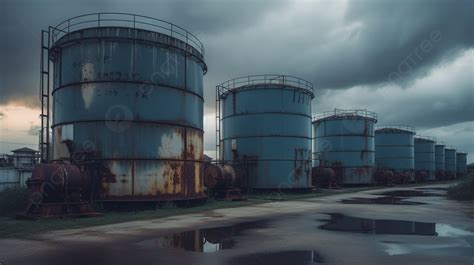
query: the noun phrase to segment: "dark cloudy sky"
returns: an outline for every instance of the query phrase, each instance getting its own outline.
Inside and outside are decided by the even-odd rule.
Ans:
[[[204,44],[209,71],[205,78],[205,148],[210,154],[214,147],[214,90],[217,83],[239,76],[267,73],[280,73],[298,76],[313,82],[317,90],[313,105],[313,113],[337,108],[364,108],[377,112],[379,116],[379,124],[408,124],[416,127],[419,134],[435,136],[451,145],[470,152],[469,162],[474,162],[474,0],[447,1],[435,0],[272,1],[220,1],[216,0],[192,1],[132,1],[0,0],[0,137],[0,152],[6,152],[22,143],[35,144],[37,137],[33,134],[37,125],[39,40],[40,29],[80,14],[106,11],[135,13],[163,19],[182,26],[196,34]]]

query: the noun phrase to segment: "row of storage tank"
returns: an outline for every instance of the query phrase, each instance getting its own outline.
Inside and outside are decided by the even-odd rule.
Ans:
[[[101,13],[79,16],[65,21],[47,31],[48,42],[42,45],[42,53],[48,53],[47,68],[42,69],[42,77],[49,74],[49,62],[53,63],[52,112],[52,154],[42,148],[43,163],[53,163],[57,165],[37,169],[30,183],[39,187],[58,174],[63,179],[80,173],[76,181],[57,182],[57,190],[64,190],[63,183],[76,183],[83,196],[98,201],[134,201],[187,200],[204,198],[204,168],[210,164],[204,161],[203,146],[203,111],[204,107],[203,78],[207,71],[202,43],[191,33],[178,26],[158,19],[128,14]],[[367,111],[336,111],[312,118],[311,103],[314,97],[313,84],[302,79],[284,75],[260,75],[230,80],[217,86],[217,141],[219,158],[215,163],[234,168],[228,182],[233,185],[240,178],[239,186],[260,189],[307,189],[323,178],[346,184],[368,184],[380,175],[404,174],[411,182],[418,171],[430,180],[445,173],[452,177],[466,172],[466,154],[442,146],[427,138],[416,138],[413,129],[389,127],[375,130],[376,115]],[[42,147],[50,137],[41,133]],[[79,170],[67,169],[64,164],[74,164]]]
[[[407,183],[415,181],[451,179],[467,174],[467,153],[458,151],[451,147],[447,147],[444,143],[438,142],[432,137],[417,136],[414,128],[407,126],[380,126],[376,129],[377,116],[374,112],[363,110],[336,110],[315,116],[313,123],[314,140],[313,145],[315,167],[330,168],[336,171],[340,182],[346,184],[366,184],[374,182],[384,183],[391,182]]]

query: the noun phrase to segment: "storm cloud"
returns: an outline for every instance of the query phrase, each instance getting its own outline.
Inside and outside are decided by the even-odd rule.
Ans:
[[[219,83],[235,77],[255,74],[274,73],[288,74],[300,77],[312,82],[317,89],[313,107],[314,113],[334,108],[366,108],[379,113],[379,124],[410,124],[425,132],[443,135],[450,128],[456,128],[456,132],[462,133],[464,128],[473,134],[473,67],[474,23],[473,18],[474,2],[469,0],[447,1],[437,0],[392,1],[388,0],[323,1],[216,1],[212,0],[194,1],[117,1],[3,0],[0,5],[0,34],[4,37],[0,44],[0,105],[13,103],[38,107],[39,65],[39,45],[40,30],[50,25],[55,25],[68,18],[85,13],[104,12],[128,12],[160,18],[177,24],[193,32],[204,43],[209,71],[205,78],[205,138],[206,150],[214,149],[214,106],[215,86]]]

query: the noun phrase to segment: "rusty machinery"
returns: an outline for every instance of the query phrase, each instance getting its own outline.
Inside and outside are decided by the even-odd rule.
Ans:
[[[89,216],[97,216],[101,214],[95,212],[89,202],[87,197],[91,195],[91,177],[80,170],[78,166],[66,164],[39,164],[34,169],[31,176],[26,182],[30,192],[30,198],[28,206],[24,213],[18,215],[19,218],[34,218],[74,217]]]
[[[232,166],[228,164],[223,164],[209,163],[205,165],[204,174],[204,185],[215,197],[233,201],[240,200],[247,200],[242,195],[240,189],[241,182],[241,178],[240,174],[236,174],[236,172]]]

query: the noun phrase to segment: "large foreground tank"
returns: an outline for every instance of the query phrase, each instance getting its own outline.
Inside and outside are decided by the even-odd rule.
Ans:
[[[314,116],[313,123],[313,129],[314,139],[313,144],[314,162],[314,166],[319,166],[325,168],[332,168],[336,174],[339,174],[343,184],[366,184],[371,183],[374,172],[375,164],[374,126],[377,121],[376,113],[365,110],[350,110],[334,109],[334,111],[325,112]]]
[[[431,137],[423,136],[418,136],[414,138],[415,169],[415,174],[418,180],[435,180],[435,139]]]
[[[247,172],[242,185],[262,189],[302,189],[311,187],[311,101],[314,96],[312,84],[299,78],[282,75],[260,75],[234,79],[223,83],[217,86],[217,97],[222,108],[218,107],[218,118],[222,125],[222,132],[219,137],[220,153],[220,159],[233,163],[238,172]]]
[[[437,142],[435,145],[435,165],[436,175],[436,179],[444,179],[445,177],[445,144],[441,142]]]
[[[94,199],[105,201],[139,201],[184,200],[203,198],[202,168],[203,152],[203,77],[207,69],[203,59],[204,53],[202,45],[194,35],[173,24],[152,18],[135,15],[107,13],[80,16],[66,21],[52,29],[51,58],[54,64],[53,115],[53,154],[56,161],[73,159],[73,163],[100,162],[94,181],[99,185]]]
[[[456,177],[457,166],[456,165],[456,149],[455,149],[451,147],[446,147],[445,150],[445,173],[446,177],[451,179]]]
[[[381,170],[390,170],[394,173],[396,181],[404,183],[414,180],[414,172],[415,168],[414,155],[414,141],[415,129],[408,126],[383,126],[376,130],[375,131],[375,159],[377,168]]]
[[[466,175],[467,175],[467,153],[465,152],[458,151],[456,154],[456,159],[457,175],[458,177],[462,177]]]

